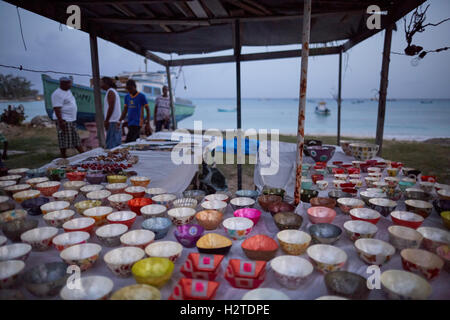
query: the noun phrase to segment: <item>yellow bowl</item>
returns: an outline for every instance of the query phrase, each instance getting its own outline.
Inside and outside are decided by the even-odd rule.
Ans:
[[[442,214],[441,215],[443,223],[447,229],[450,229],[450,211],[444,211],[440,213]]]
[[[27,190],[19,192],[18,192],[13,195],[13,197],[16,202],[21,203],[26,200],[36,198],[40,196],[41,194],[41,192],[37,190]]]
[[[85,210],[91,208],[101,206],[102,202],[103,201],[97,200],[86,200],[84,201],[76,202],[74,206],[77,211],[79,214],[83,214]]]
[[[161,295],[160,290],[154,287],[144,284],[137,284],[124,287],[113,293],[110,300],[161,300]]]
[[[160,289],[171,277],[172,273],[174,269],[174,263],[167,258],[155,257],[151,257],[139,261],[134,264],[132,268],[132,273],[137,283],[142,284],[146,284],[154,286]]]
[[[110,175],[106,177],[109,184],[118,183],[126,183],[127,179],[127,176],[121,175]]]
[[[143,176],[133,176],[135,177],[130,177],[130,181],[133,186],[138,186],[147,187],[150,182],[150,178]]]

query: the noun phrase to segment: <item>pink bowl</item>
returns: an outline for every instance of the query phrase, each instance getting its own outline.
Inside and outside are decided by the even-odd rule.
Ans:
[[[257,209],[251,208],[242,208],[244,209],[239,209],[234,212],[234,216],[237,217],[242,217],[247,218],[253,221],[254,225],[256,225],[259,220],[261,216],[261,211]]]
[[[308,217],[311,223],[315,224],[318,223],[332,223],[336,215],[336,214],[335,210],[326,207],[316,206],[317,207],[312,207],[307,210]]]

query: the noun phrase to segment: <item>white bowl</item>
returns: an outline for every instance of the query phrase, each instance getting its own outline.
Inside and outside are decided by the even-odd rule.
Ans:
[[[112,271],[114,275],[121,277],[127,277],[131,275],[131,269],[133,264],[138,261],[145,257],[145,251],[140,248],[134,247],[122,247],[120,248],[114,249],[105,254],[103,258],[108,268]]]
[[[204,200],[207,201],[213,201],[215,200],[220,201],[224,201],[226,202],[229,198],[226,194],[218,193],[214,194],[211,194],[204,197]]]
[[[296,256],[288,255],[283,255],[275,258],[270,261],[270,265],[275,274],[275,277],[278,282],[289,289],[296,289],[301,285],[305,278],[309,276],[313,271],[313,266],[308,260]]]
[[[98,190],[96,191],[92,191],[86,194],[86,198],[90,200],[103,200],[103,201],[108,198],[111,194],[111,192],[107,190]]]
[[[64,286],[60,293],[61,298],[64,300],[102,300],[107,299],[112,290],[114,286],[113,281],[106,277],[102,276],[90,276],[86,277],[80,277],[81,284],[80,288],[69,288],[68,285]]]
[[[36,185],[44,182],[49,181],[49,178],[45,177],[35,177],[37,178],[32,178],[25,181],[25,183],[29,184],[30,186],[34,188]]]
[[[93,184],[91,185],[86,185],[80,188],[80,192],[82,192],[82,194],[86,196],[87,193],[94,191],[99,191],[104,189],[104,186],[99,184]]]
[[[261,301],[268,300],[290,300],[290,299],[286,294],[281,291],[275,289],[269,288],[257,288],[259,289],[255,289],[251,290],[244,294],[244,295],[241,300],[257,300]]]
[[[9,175],[24,175],[27,171],[31,170],[28,168],[18,168],[14,169],[9,169],[8,172]]]
[[[79,192],[76,190],[61,190],[63,191],[58,191],[52,194],[52,197],[59,201],[64,201],[73,202],[74,200],[77,196]]]
[[[126,190],[123,190],[127,193],[138,193],[145,192],[146,190],[146,188],[141,186],[130,186],[124,189]]]
[[[100,245],[92,243],[83,243],[81,244],[73,245],[61,251],[60,255],[61,259],[69,265],[78,265],[82,272],[92,267],[98,258],[102,249]]]
[[[17,182],[16,181],[12,181],[6,180],[4,181],[0,181],[0,188],[4,189],[4,188],[17,184]]]
[[[113,194],[123,192],[124,189],[128,187],[128,184],[126,183],[113,183],[111,184],[107,184],[105,188]]]
[[[32,246],[26,243],[14,243],[9,245],[1,246],[0,249],[0,261],[13,260],[20,260],[25,261],[28,257],[32,249]]]
[[[227,206],[227,203],[223,201],[217,200],[209,200],[201,203],[201,206],[206,210],[216,210],[222,213],[224,213],[225,210]]]
[[[172,194],[161,194],[152,197],[151,200],[157,204],[165,205],[167,208],[171,208],[173,204],[173,201],[177,198],[176,195]]]
[[[75,190],[79,191],[83,186],[87,185],[87,182],[83,181],[68,181],[64,183],[63,186],[65,190]]]
[[[18,279],[19,278],[19,274],[23,271],[25,267],[25,263],[23,261],[19,260],[7,260],[9,261],[4,261],[0,262],[0,289],[8,288],[13,286]]]
[[[66,222],[73,218],[74,214],[75,216],[75,211],[66,209],[67,210],[62,210],[54,211],[50,212],[43,216],[44,221],[50,226],[59,228],[60,227]]]
[[[163,188],[147,188],[146,191],[147,194],[151,197],[158,195],[165,194],[167,194],[167,190]]]
[[[4,176],[0,177],[0,181],[16,181],[16,183],[23,177],[20,175],[6,175],[8,176]]]
[[[134,198],[133,197],[133,196],[129,194],[123,193],[116,193],[118,194],[113,194],[111,195],[107,198],[110,203],[111,206],[120,211],[125,210],[128,208],[128,201]]]
[[[441,189],[437,191],[438,196],[443,199],[450,199],[450,190],[448,189]]]
[[[228,229],[233,230],[246,230],[252,228],[254,224],[252,220],[248,218],[242,217],[232,217],[225,219],[223,222],[223,226]]]
[[[115,211],[117,212],[113,212],[107,216],[107,220],[111,223],[120,223],[131,220],[137,216],[133,211]]]
[[[128,232],[124,234],[120,237],[120,242],[125,246],[135,246],[140,248],[143,249],[148,245],[154,240],[155,236],[154,232],[148,230],[140,229],[136,229],[138,230],[133,230]]]
[[[256,202],[254,199],[247,197],[237,197],[230,200],[230,203],[235,210],[242,208],[249,208],[254,206]]]
[[[442,246],[440,245],[450,244],[450,232],[442,229],[431,227],[419,227],[417,230],[424,238],[422,243],[425,248],[430,251],[434,253],[436,252],[437,247]]]
[[[96,231],[96,234],[101,243],[105,246],[111,247],[114,246],[119,246],[120,244],[120,237],[125,233],[128,231],[128,227],[126,225],[122,224],[109,224],[98,228]]]
[[[373,220],[378,219],[382,216],[381,215],[378,211],[368,208],[355,208],[350,210],[350,215],[351,215],[357,218],[367,220]]]
[[[94,225],[95,223],[95,219],[87,217],[83,217],[81,218],[77,218],[70,220],[63,224],[63,229],[68,230],[75,230],[84,229]]]
[[[42,251],[48,249],[52,243],[52,239],[57,235],[58,229],[54,227],[48,226],[50,227],[45,227],[35,228],[22,233],[20,237],[22,242],[30,244],[35,250]]]
[[[196,213],[195,209],[190,208],[186,207],[178,207],[180,208],[175,208],[168,210],[168,215],[174,225],[178,225],[177,226],[186,224],[192,221],[193,220]]]
[[[378,228],[373,224],[369,222],[358,220],[352,220],[345,222],[343,225],[345,231],[352,241],[355,241],[361,238],[373,238],[378,230]]]
[[[70,207],[70,203],[66,201],[52,201],[54,202],[49,202],[40,206],[40,208],[43,214],[46,214],[51,212],[54,211],[66,210],[67,209]]]
[[[317,244],[310,246],[307,250],[307,254],[315,266],[320,272],[325,273],[339,270],[343,267],[347,260],[347,254],[341,249],[337,247],[331,245],[323,244]]]
[[[84,243],[90,238],[90,234],[88,232],[80,231],[75,231],[73,232],[66,232],[58,235],[54,237],[52,242],[59,252],[71,246],[79,244]]]
[[[383,290],[385,291],[390,299],[403,299],[424,300],[428,299],[432,292],[432,288],[430,284],[422,277],[410,272],[399,270],[387,270],[381,274],[380,278]]]
[[[196,208],[198,203],[196,199],[190,198],[181,198],[173,201],[173,206],[177,208],[180,207],[186,207],[195,209]]]
[[[390,244],[384,241],[376,239],[361,238],[361,239],[356,240],[354,244],[360,258],[365,262],[370,265],[377,265],[379,266],[386,262],[388,262],[395,253],[395,248]]]
[[[288,254],[292,254],[299,255],[303,253],[311,242],[312,238],[309,234],[303,231],[292,229],[287,229],[281,231],[277,233],[276,237],[280,243],[282,250]]]
[[[161,217],[165,215],[163,214],[167,211],[167,207],[163,205],[155,204],[151,204],[145,206],[140,209],[141,213],[144,218]]]
[[[158,257],[167,258],[174,262],[181,254],[183,250],[183,246],[177,242],[173,241],[158,241],[148,245],[145,249],[145,253],[150,257]]]
[[[7,192],[13,194],[22,191],[29,190],[32,188],[31,185],[27,184],[15,184],[4,188],[3,190]]]
[[[100,207],[95,207],[87,209],[83,212],[83,215],[87,217],[91,217],[97,220],[96,218],[105,217],[106,220],[106,216],[113,212],[113,208],[105,206],[98,206]]]

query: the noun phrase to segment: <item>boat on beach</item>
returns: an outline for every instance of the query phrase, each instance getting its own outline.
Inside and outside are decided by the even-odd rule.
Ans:
[[[233,107],[235,108],[231,107],[225,107],[221,108],[217,108],[217,111],[220,112],[236,112],[237,110],[237,108]]]
[[[315,109],[315,113],[319,114],[320,115],[330,115],[331,112],[330,111],[326,106],[326,102],[322,101],[320,102],[319,102]]]

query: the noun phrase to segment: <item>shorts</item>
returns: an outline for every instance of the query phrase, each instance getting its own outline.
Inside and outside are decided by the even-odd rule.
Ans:
[[[81,141],[76,128],[76,122],[69,122],[65,121],[65,123],[66,127],[64,131],[59,127],[58,122],[56,122],[56,126],[59,145],[60,150],[61,149],[67,149],[76,148],[80,146],[81,145]]]

